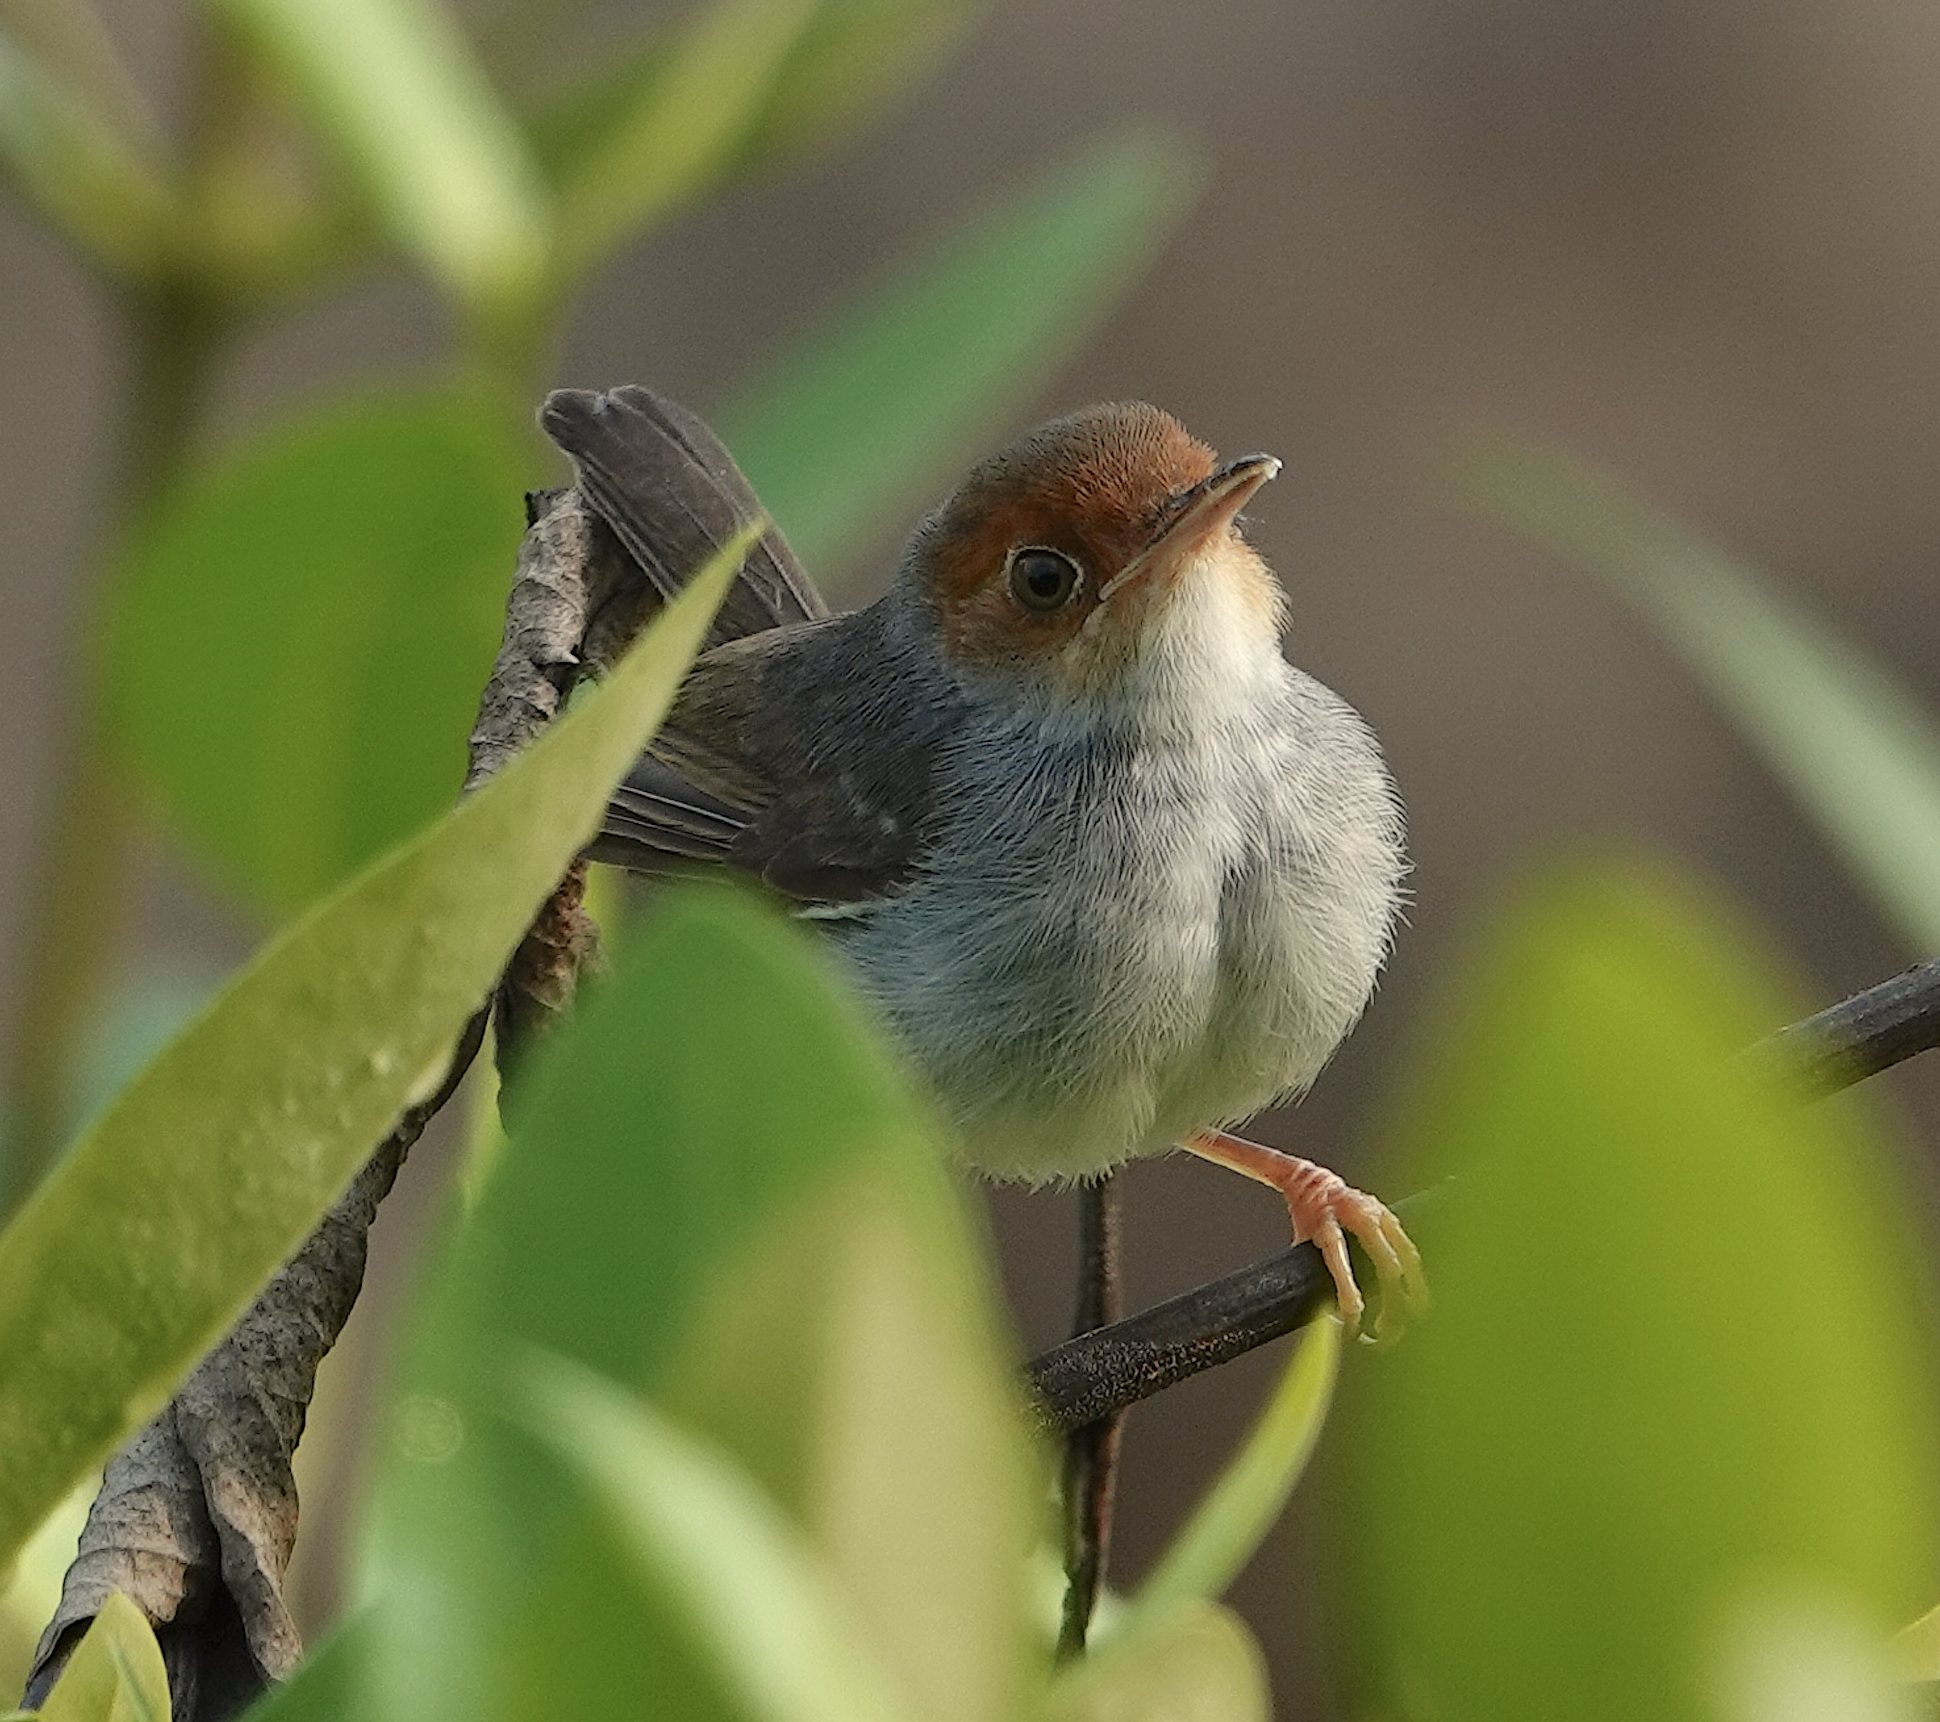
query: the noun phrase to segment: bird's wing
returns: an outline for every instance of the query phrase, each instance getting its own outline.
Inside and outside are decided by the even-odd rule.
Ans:
[[[954,700],[917,678],[895,674],[876,644],[877,618],[866,610],[826,621],[770,630],[711,650],[699,659],[653,746],[616,792],[591,856],[639,871],[667,873],[716,863],[759,878],[776,891],[807,904],[855,904],[894,895],[914,877],[936,834],[936,768],[955,719]]]
[[[754,492],[723,446],[701,419],[677,403],[635,384],[604,391],[555,390],[540,409],[541,428],[574,462],[580,490],[654,586],[670,597],[735,533],[764,513]],[[778,531],[771,528],[749,553],[707,636],[709,646],[787,624],[825,618],[829,609]]]

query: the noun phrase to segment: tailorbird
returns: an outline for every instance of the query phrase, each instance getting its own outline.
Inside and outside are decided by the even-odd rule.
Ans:
[[[1342,1232],[1363,1242],[1387,1291],[1382,1318],[1422,1297],[1419,1256],[1390,1210],[1318,1165],[1228,1134],[1227,1127],[1307,1089],[1362,1011],[1390,945],[1404,870],[1401,806],[1370,729],[1348,704],[1281,656],[1285,597],[1240,526],[1240,510],[1280,466],[1260,453],[1225,462],[1159,408],[1112,403],[1052,421],[978,464],[912,535],[890,587],[866,608],[832,615],[775,531],[749,557],[662,730],[617,794],[592,854],[644,872],[718,864],[759,879],[818,922],[942,1106],[968,1162],[996,1177],[1041,1182],[1095,1176],[1129,1159],[1182,1147],[1278,1188],[1289,1202],[1295,1236],[1320,1246],[1350,1324],[1363,1312]],[[648,575],[669,592],[757,506],[747,483],[700,419],[650,390],[553,393],[540,422],[574,462],[586,498]]]

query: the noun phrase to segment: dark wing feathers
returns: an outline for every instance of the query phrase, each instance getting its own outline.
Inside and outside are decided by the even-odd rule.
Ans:
[[[720,863],[762,878],[775,890],[808,902],[858,902],[893,892],[910,878],[929,842],[931,765],[949,721],[949,699],[923,696],[909,678],[891,675],[877,614],[869,610],[833,618],[779,534],[771,531],[750,554],[658,739],[616,791],[590,856],[650,873]],[[708,427],[686,409],[641,387],[625,386],[601,394],[562,390],[547,398],[540,423],[574,462],[583,494],[657,589],[669,596],[760,507],[751,488]]]
[[[761,517],[762,509],[752,489],[715,435],[689,410],[644,388],[629,384],[603,393],[565,389],[549,395],[540,412],[541,428],[574,462],[581,490],[639,567],[662,593],[670,597],[744,525]],[[710,646],[780,625],[828,616],[828,608],[777,530],[770,530],[750,552],[707,637]]]

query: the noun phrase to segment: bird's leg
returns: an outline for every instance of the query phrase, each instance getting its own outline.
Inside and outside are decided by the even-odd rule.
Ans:
[[[1343,1234],[1351,1233],[1369,1252],[1384,1294],[1376,1337],[1397,1334],[1407,1314],[1426,1308],[1427,1294],[1419,1253],[1394,1214],[1378,1200],[1350,1186],[1335,1173],[1312,1162],[1219,1130],[1196,1132],[1181,1144],[1190,1152],[1273,1187],[1287,1200],[1296,1244],[1311,1239],[1319,1249],[1334,1281],[1340,1313],[1353,1327],[1359,1325],[1365,1306],[1350,1265]]]

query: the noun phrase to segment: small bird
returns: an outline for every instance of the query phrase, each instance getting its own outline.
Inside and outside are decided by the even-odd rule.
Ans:
[[[1318,1165],[1229,1134],[1227,1127],[1307,1089],[1362,1011],[1390,945],[1404,870],[1401,807],[1371,731],[1346,703],[1281,656],[1285,597],[1239,525],[1240,510],[1280,467],[1266,454],[1225,461],[1155,406],[1111,403],[1060,417],[979,463],[912,535],[890,587],[868,607],[833,616],[775,531],[751,552],[661,732],[616,795],[592,855],[649,873],[718,864],[760,880],[819,923],[948,1116],[966,1160],[989,1175],[1038,1183],[1096,1176],[1132,1158],[1183,1148],[1280,1189],[1299,1239],[1320,1246],[1350,1325],[1363,1315],[1342,1232],[1362,1241],[1387,1292],[1382,1318],[1423,1298],[1419,1255],[1390,1210]],[[669,593],[760,506],[724,449],[695,415],[646,389],[553,393],[540,423],[572,460],[589,503],[655,583]]]

